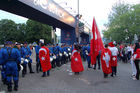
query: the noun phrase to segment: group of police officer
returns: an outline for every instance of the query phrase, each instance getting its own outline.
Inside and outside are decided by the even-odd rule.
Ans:
[[[13,78],[14,86],[14,90],[17,91],[18,89],[18,85],[19,77],[18,79],[19,73],[19,72],[23,67],[22,74],[23,78],[27,72],[27,63],[29,68],[30,73],[35,73],[32,70],[32,59],[30,58],[31,54],[31,50],[30,49],[27,45],[27,43],[26,41],[22,47],[21,46],[18,42],[16,45],[10,41],[6,41],[3,48],[1,48],[0,53],[0,65],[2,65],[1,71],[1,75],[3,84],[6,84],[7,86],[8,91],[11,92],[12,90],[12,80]]]
[[[1,77],[3,84],[6,84],[7,86],[8,91],[11,92],[12,90],[12,82],[14,82],[14,90],[16,91],[18,90],[19,72],[21,69],[22,73],[22,77],[26,77],[25,76],[27,73],[27,66],[28,64],[30,74],[31,73],[34,73],[32,69],[32,61],[31,57],[32,51],[31,53],[32,48],[29,46],[27,42],[23,42],[25,43],[21,46],[21,44],[19,43],[15,43],[17,44],[10,42],[12,41],[7,41],[6,43],[5,41],[4,47],[0,49],[0,65],[2,66],[1,73]],[[61,46],[57,45],[59,44],[53,45],[48,44],[47,47],[49,48],[50,54],[50,59],[52,66],[52,68],[59,67],[65,64],[71,60],[71,55],[73,48],[73,46],[72,45],[62,44]],[[90,50],[90,46],[88,45],[82,45],[79,47],[81,51],[81,55],[84,60],[87,60],[88,64],[88,68],[91,68],[90,63],[90,54],[89,56]],[[41,47],[41,42],[39,42],[39,43],[36,47],[35,45],[36,59],[36,71],[38,74],[41,70],[41,66],[39,58],[39,50]],[[13,81],[12,79],[13,77]]]

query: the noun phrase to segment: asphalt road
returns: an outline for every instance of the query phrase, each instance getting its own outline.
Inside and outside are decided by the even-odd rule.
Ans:
[[[42,73],[41,72],[39,73],[30,74],[28,73],[23,79],[21,76],[21,72],[20,74],[19,89],[17,92],[13,91],[12,93],[139,93],[140,91],[140,81],[136,81],[132,80],[131,75],[131,64],[129,64],[119,63],[118,68],[118,73],[116,77],[109,77],[105,79],[104,80],[102,70],[99,70],[87,69],[87,65],[85,61],[84,63],[83,61],[85,69],[84,72],[80,73],[80,75],[74,75],[71,71],[70,67],[70,63],[67,64],[62,66],[59,68],[52,69],[49,77],[45,77],[43,78],[41,77]],[[7,90],[5,85],[2,85],[1,81],[0,83],[0,91],[4,91],[6,92]],[[34,66],[34,71],[35,69],[35,64]],[[3,93],[5,92],[1,92]]]
[[[86,62],[83,62],[85,70],[83,70],[85,71],[79,74],[81,75],[75,75],[71,72],[70,63],[67,64],[62,66],[59,68],[52,69],[49,77],[45,77],[43,78],[41,77],[42,73],[37,73],[31,74],[27,73],[27,74],[23,79],[21,76],[21,72],[20,74],[19,85],[19,89],[17,92],[15,91],[11,92],[13,93],[140,93],[140,81],[135,80],[137,81],[132,80],[131,75],[132,74],[131,69],[131,64],[129,63],[123,63],[119,62],[118,67],[118,72],[116,77],[109,77],[105,79],[104,80],[102,70],[99,70],[87,69],[87,65]],[[7,93],[7,90],[6,85],[2,85],[2,83],[0,80],[0,93]],[[33,64],[33,68],[35,72],[35,64]]]

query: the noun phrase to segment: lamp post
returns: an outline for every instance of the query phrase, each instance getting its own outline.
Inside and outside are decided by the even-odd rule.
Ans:
[[[77,12],[76,21],[77,19],[76,26],[76,42],[80,43],[79,42],[79,0],[77,0]]]

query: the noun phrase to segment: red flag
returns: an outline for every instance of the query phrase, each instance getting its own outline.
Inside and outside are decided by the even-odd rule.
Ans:
[[[50,57],[49,53],[49,49],[46,47],[45,46],[41,47],[41,49],[39,51],[39,60],[40,58],[41,65],[43,72],[45,72],[51,69]]]
[[[80,54],[77,50],[74,49],[72,52],[71,59],[71,68],[73,72],[82,72],[84,69],[82,62],[82,60]]]
[[[99,51],[103,49],[104,48],[101,36],[96,23],[95,19],[93,17],[93,21],[92,30],[91,38],[90,47],[91,45],[90,49],[91,63],[92,65],[96,64],[96,58],[99,53]]]
[[[102,69],[104,73],[108,74],[112,73],[111,64],[111,51],[107,48],[106,47],[103,51],[102,49],[101,58]]]

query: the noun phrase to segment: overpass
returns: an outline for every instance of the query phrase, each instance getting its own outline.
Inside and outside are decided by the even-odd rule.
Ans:
[[[75,31],[76,25],[76,18],[59,5],[55,2],[52,0],[0,0],[0,9],[4,10],[14,14],[22,16],[33,20],[38,21],[42,23],[47,24],[53,27],[54,28],[60,28],[61,30],[61,43],[65,43],[72,44],[75,42],[76,42],[76,35]]]

